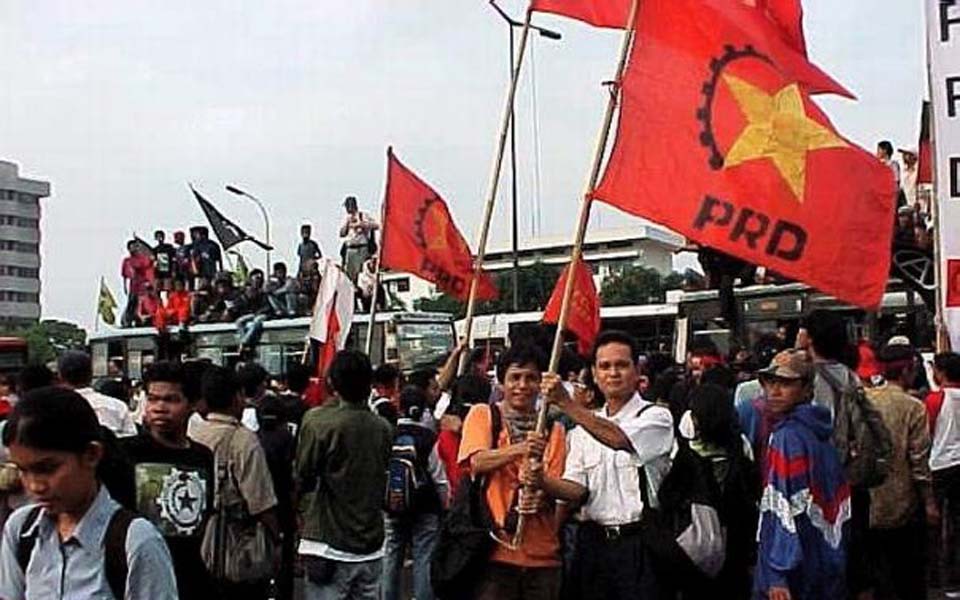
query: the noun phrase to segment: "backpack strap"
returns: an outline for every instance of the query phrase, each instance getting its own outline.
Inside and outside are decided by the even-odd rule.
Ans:
[[[648,488],[648,478],[647,478],[645,465],[640,465],[638,468],[638,474],[641,497],[644,507],[650,507]],[[647,410],[657,406],[655,402],[651,402],[640,408],[636,413],[635,418],[641,417]]]
[[[103,546],[105,567],[105,575],[109,587],[116,600],[124,600],[128,570],[128,559],[126,551],[126,540],[130,525],[138,515],[122,506],[111,517],[105,533]],[[37,539],[35,528],[42,514],[42,507],[36,506],[30,510],[20,532],[16,553],[17,560],[22,572],[26,574]]]
[[[491,427],[491,431],[492,449],[496,449],[499,444],[499,437],[502,430],[502,415],[498,405],[495,403],[491,403],[490,405]]]
[[[128,559],[126,549],[126,542],[131,522],[139,516],[132,511],[121,507],[112,515],[104,537],[104,552],[105,576],[113,596],[118,600],[123,600],[125,596],[128,571]]]
[[[29,512],[23,524],[18,538],[18,542],[16,550],[16,558],[21,571],[25,574],[29,564],[36,541],[36,535],[35,528],[41,516],[42,510],[42,506],[34,506]]]

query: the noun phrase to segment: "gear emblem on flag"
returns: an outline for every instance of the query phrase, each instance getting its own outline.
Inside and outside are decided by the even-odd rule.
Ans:
[[[770,63],[769,59],[759,53],[751,46],[747,46],[743,49],[739,50],[732,46],[727,46],[723,55],[711,61],[710,65],[711,77],[704,83],[703,88],[704,103],[697,111],[696,115],[698,120],[702,122],[702,130],[700,136],[700,143],[709,151],[709,163],[712,169],[719,170],[724,167],[724,156],[719,149],[713,129],[713,102],[721,76],[728,65],[735,61],[748,58],[761,60]]]
[[[704,124],[700,142],[710,150],[710,169],[727,171],[743,165],[761,162],[769,164],[779,175],[793,199],[802,204],[805,197],[808,154],[822,149],[847,147],[848,143],[828,127],[814,119],[807,112],[805,95],[798,82],[786,77],[769,59],[748,46],[741,50],[728,46],[721,58],[711,61],[711,78],[703,87],[706,103],[698,109],[697,116]],[[737,68],[744,62],[762,61],[761,68]]]
[[[435,196],[424,199],[418,210],[415,231],[418,245],[425,251],[428,256],[443,257],[456,257],[471,256],[471,252],[462,239],[457,235],[451,236],[450,232],[455,232],[448,210],[442,200]],[[458,269],[468,272],[474,267],[471,263],[457,264]]]

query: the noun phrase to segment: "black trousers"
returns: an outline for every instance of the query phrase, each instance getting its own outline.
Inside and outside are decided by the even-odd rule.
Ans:
[[[869,545],[871,549],[875,600],[896,600],[923,599],[927,597],[926,565],[926,527],[921,508],[908,524],[898,528],[884,529],[871,529],[868,535]]]
[[[869,488],[851,488],[850,506],[851,504],[850,536],[847,548],[847,569],[846,567],[848,598],[855,599],[861,593],[873,588],[871,561],[869,549],[869,538],[870,497]]]
[[[604,529],[597,524],[586,522],[578,527],[570,580],[564,590],[564,597],[586,600],[659,600],[662,596],[657,580],[654,560],[643,544],[639,532],[633,532],[620,536],[608,536]]]
[[[931,567],[930,580],[937,588],[952,589],[960,587],[960,466],[955,466],[933,472],[933,489],[941,514],[940,526],[932,529],[929,542],[930,567]]]

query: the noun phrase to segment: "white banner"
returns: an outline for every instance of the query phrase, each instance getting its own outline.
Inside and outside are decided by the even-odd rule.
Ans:
[[[942,279],[940,283],[942,311],[949,333],[952,349],[960,352],[960,0],[925,0],[927,7],[927,28],[933,132],[935,186],[939,213],[939,247]]]

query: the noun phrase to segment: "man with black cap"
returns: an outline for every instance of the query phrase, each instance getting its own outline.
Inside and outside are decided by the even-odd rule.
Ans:
[[[376,247],[375,232],[380,226],[366,214],[358,209],[357,199],[353,196],[347,196],[344,202],[344,206],[347,214],[339,233],[343,241],[341,252],[344,270],[351,280],[355,282],[358,274],[366,260],[371,257]]]

